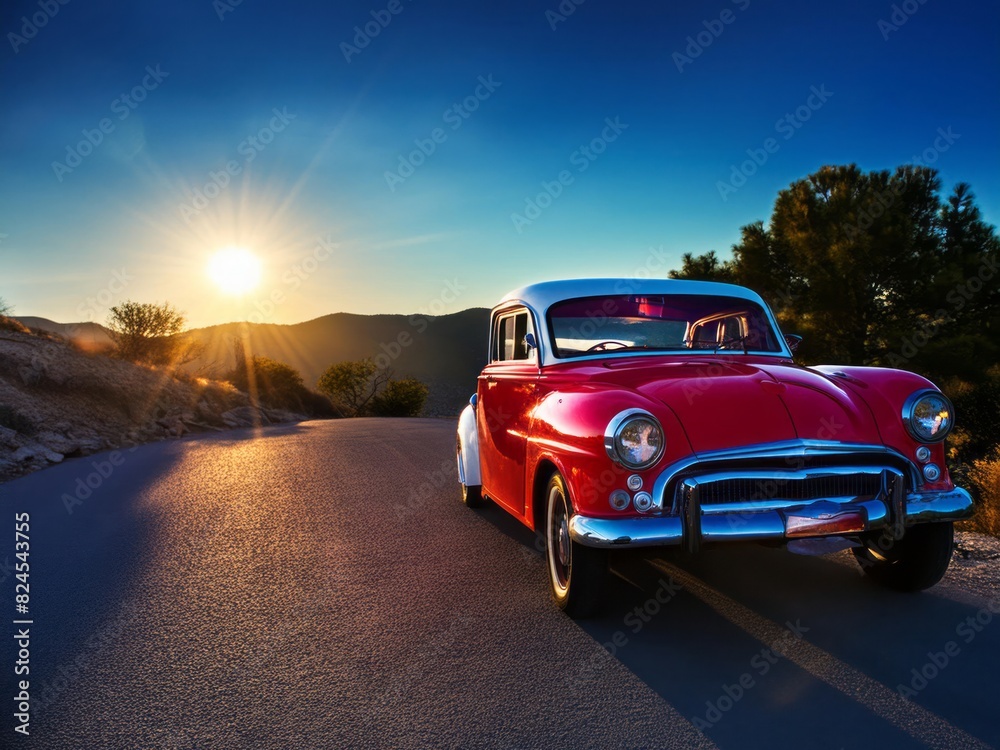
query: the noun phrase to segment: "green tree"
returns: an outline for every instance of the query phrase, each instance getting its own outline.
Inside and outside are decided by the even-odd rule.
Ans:
[[[255,405],[288,410],[314,417],[332,417],[337,415],[326,397],[307,389],[301,374],[292,366],[265,356],[246,356],[242,340],[234,338],[235,367],[226,377],[236,388],[248,394]]]
[[[983,372],[997,357],[997,331],[1000,295],[995,284],[970,298],[963,297],[964,285],[998,259],[996,231],[982,220],[968,185],[959,184],[947,202],[940,200],[940,180],[935,169],[906,165],[890,171],[863,172],[855,165],[825,167],[779,192],[769,221],[744,226],[730,260],[719,260],[713,251],[701,256],[684,255],[682,268],[671,277],[732,281],[756,289],[773,307],[786,330],[806,336],[800,352],[805,360],[821,359],[847,364],[907,365],[945,377],[956,372],[955,352],[961,352],[966,375]],[[911,341],[917,327],[931,334],[918,336],[919,347]]]
[[[960,427],[951,441],[953,459],[965,462],[983,457],[1000,439],[1000,368],[1000,244],[994,227],[984,222],[970,186],[960,182],[946,199],[941,199],[941,181],[935,169],[906,165],[890,171],[863,172],[855,165],[825,167],[779,192],[770,219],[743,227],[730,259],[719,259],[713,251],[700,256],[684,255],[681,268],[671,277],[731,281],[755,289],[773,306],[785,331],[806,336],[797,356],[806,362],[887,366],[913,370],[930,377],[954,397]]]
[[[0,317],[4,317],[9,316],[12,311],[11,306],[0,296]]]
[[[333,404],[346,416],[359,416],[365,413],[368,406],[380,388],[390,378],[386,371],[380,371],[370,357],[363,360],[343,362],[332,365],[321,376],[317,385],[318,390],[328,396]]]
[[[417,379],[389,380],[383,391],[377,394],[372,400],[371,411],[375,416],[386,417],[418,417],[422,411],[429,393],[428,387]]]
[[[370,357],[363,360],[343,362],[331,365],[320,378],[317,385],[319,391],[328,396],[336,408],[345,416],[415,416],[421,411],[427,396],[427,387],[418,381],[411,379],[395,380],[389,368],[379,368]]]
[[[261,402],[271,407],[302,411],[304,393],[307,389],[299,372],[285,363],[263,356],[254,356],[250,362],[256,383],[258,396]]]
[[[185,317],[169,304],[141,303],[129,300],[111,308],[107,323],[110,335],[114,343],[117,356],[130,361],[153,365],[176,365],[193,359],[197,353],[193,345],[178,335],[185,325]]]
[[[682,267],[678,270],[673,270],[668,273],[670,278],[708,281],[729,282],[733,281],[733,274],[734,270],[732,261],[722,262],[713,250],[707,253],[696,257],[691,253],[685,253],[682,257]]]

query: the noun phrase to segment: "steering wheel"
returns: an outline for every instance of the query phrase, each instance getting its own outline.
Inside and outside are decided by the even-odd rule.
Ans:
[[[629,345],[617,340],[610,340],[608,341],[603,341],[595,344],[586,350],[587,352],[602,351],[606,351],[609,346],[614,345],[620,348],[629,348]]]

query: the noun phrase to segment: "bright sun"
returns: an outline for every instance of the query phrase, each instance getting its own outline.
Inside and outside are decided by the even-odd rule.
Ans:
[[[261,260],[246,248],[235,246],[231,246],[218,251],[210,258],[208,266],[208,275],[224,293],[236,295],[244,294],[256,288],[261,278]]]

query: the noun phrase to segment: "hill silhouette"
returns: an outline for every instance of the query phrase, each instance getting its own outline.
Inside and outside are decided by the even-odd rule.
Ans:
[[[201,357],[188,365],[188,369],[218,376],[234,368],[233,341],[241,337],[248,353],[265,356],[287,363],[299,371],[309,387],[314,387],[321,374],[333,363],[373,357],[378,364],[390,366],[397,377],[414,377],[427,384],[430,391],[424,414],[431,416],[456,416],[476,388],[476,379],[486,360],[489,309],[473,308],[457,313],[439,316],[373,315],[335,313],[294,325],[232,323],[191,330],[185,333],[205,345]]]
[[[476,379],[486,360],[489,309],[473,308],[443,316],[365,315],[337,313],[296,324],[231,323],[189,330],[183,334],[204,345],[203,354],[185,366],[188,372],[221,378],[235,367],[233,344],[236,338],[242,338],[247,352],[285,362],[301,373],[308,387],[314,388],[320,376],[331,364],[371,357],[379,364],[391,367],[396,377],[414,377],[427,384],[430,390],[424,413],[429,416],[456,416],[476,388]],[[84,350],[102,350],[112,345],[106,328],[96,323],[57,323],[45,318],[25,316],[16,318],[28,327],[52,332],[71,340]]]
[[[100,351],[105,350],[114,345],[106,327],[97,323],[91,322],[71,323],[67,324],[55,322],[46,318],[31,316],[16,316],[16,320],[29,328],[55,333],[65,338],[73,341],[83,350]]]

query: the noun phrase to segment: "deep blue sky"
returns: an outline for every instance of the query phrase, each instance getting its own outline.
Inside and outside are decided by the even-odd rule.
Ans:
[[[104,319],[108,305],[124,299],[172,301],[195,326],[228,321],[264,308],[269,322],[291,323],[331,312],[443,312],[493,304],[506,290],[531,281],[585,275],[631,275],[647,264],[663,275],[685,252],[728,251],[743,224],[767,219],[777,191],[825,164],[857,162],[864,169],[894,168],[933,147],[940,128],[958,135],[934,158],[947,192],[959,181],[970,182],[988,221],[1000,220],[1000,166],[998,96],[1000,8],[969,0],[902,3],[915,11],[896,31],[878,25],[893,18],[892,2],[813,3],[748,0],[671,4],[585,1],[554,28],[546,13],[559,3],[519,4],[399,0],[400,12],[348,63],[341,46],[390,2],[242,2],[218,18],[223,2],[116,3],[69,0],[32,38],[20,43],[24,16],[44,13],[37,3],[8,3],[2,18],[0,112],[0,293],[19,313],[62,320]],[[265,260],[262,287],[242,300],[222,297],[204,275],[210,253],[230,244],[249,246]],[[718,185],[770,137],[780,146],[740,188],[722,199]],[[529,225],[510,218],[565,171],[569,185]],[[240,173],[199,213],[180,209],[232,160]],[[681,72],[673,58],[725,11],[731,22]],[[104,117],[111,132],[70,172],[53,169]],[[385,177],[438,127],[436,150],[402,182]],[[616,121],[628,126],[592,160],[578,152]],[[245,141],[274,122],[274,109],[294,117],[259,151]],[[327,258],[301,266],[322,235],[339,245]],[[484,98],[465,120],[449,109],[477,92]],[[150,89],[133,110],[118,99],[145,80]],[[799,129],[775,123],[812,102]],[[146,67],[168,73],[153,89]],[[277,291],[281,301],[270,310],[259,301]],[[813,87],[833,93],[823,102],[810,94]],[[500,84],[488,92],[479,77]]]

